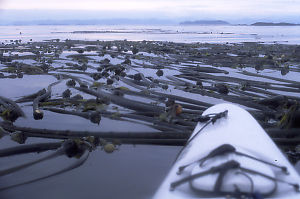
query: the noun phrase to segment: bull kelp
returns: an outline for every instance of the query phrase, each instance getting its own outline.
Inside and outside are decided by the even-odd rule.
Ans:
[[[0,45],[0,70],[1,92],[0,96],[1,136],[9,137],[21,145],[0,149],[0,156],[5,157],[27,153],[51,151],[47,156],[1,170],[0,176],[7,175],[62,155],[77,159],[71,165],[47,175],[0,188],[4,190],[50,177],[76,168],[86,161],[90,153],[97,149],[110,153],[114,152],[123,144],[171,145],[180,146],[185,144],[204,110],[217,103],[230,102],[242,105],[252,114],[294,164],[300,159],[300,146],[299,125],[300,115],[299,102],[300,82],[298,77],[300,70],[300,46],[294,45],[251,43],[223,44],[191,43],[192,44],[155,41],[91,41],[54,39],[49,41],[24,43],[18,40]],[[64,121],[76,120],[74,118],[82,118],[86,122],[81,126]],[[36,139],[36,143],[27,143],[28,138]]]

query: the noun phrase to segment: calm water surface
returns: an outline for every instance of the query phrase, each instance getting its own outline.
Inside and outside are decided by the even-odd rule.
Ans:
[[[34,41],[39,41],[47,39],[52,39],[56,38],[61,39],[98,40],[124,40],[124,39],[136,41],[143,40],[154,40],[180,42],[198,42],[219,43],[252,42],[280,43],[295,44],[300,44],[300,30],[299,26],[228,26],[135,26],[131,25],[127,26],[118,25],[110,26],[91,25],[87,26],[50,26],[46,25],[44,26],[0,26],[0,41],[20,39],[24,41],[28,41],[31,39]],[[75,31],[97,31],[100,33],[81,34],[83,33],[72,33]]]
[[[79,168],[55,177],[0,193],[0,198],[16,199],[21,198],[40,198],[44,199],[63,198],[151,198],[170,168],[174,159],[181,147],[151,146],[141,146],[121,145],[119,150],[111,154],[107,154],[99,149],[91,153],[86,163]],[[208,42],[215,43],[258,42],[273,43],[300,44],[300,27],[264,27],[242,26],[0,26],[0,42],[19,39],[25,42],[32,40],[37,41],[52,39],[107,40],[154,40],[180,42]],[[113,125],[115,131],[154,131],[145,125],[115,121],[101,121],[101,125],[93,124],[79,117],[50,113],[46,113],[44,120],[36,121],[31,118],[19,119],[15,124],[22,126],[31,126],[39,128],[104,131],[110,130]],[[0,79],[0,94],[13,99],[32,93],[49,85],[55,79],[48,76],[27,76],[22,79]],[[61,157],[40,164],[17,173],[5,176],[0,182],[1,187],[7,185],[45,175],[71,164],[75,160]],[[16,163],[26,162],[46,155],[47,153],[37,154],[31,154],[0,159],[0,169],[5,168]],[[0,148],[18,145],[6,138],[2,138]],[[27,143],[47,142],[52,140],[30,138]],[[24,105],[23,109],[31,115],[31,106]],[[96,33],[74,33],[74,31],[99,31]],[[57,89],[61,89],[55,93],[61,93],[62,87]],[[298,79],[291,74],[291,79]]]

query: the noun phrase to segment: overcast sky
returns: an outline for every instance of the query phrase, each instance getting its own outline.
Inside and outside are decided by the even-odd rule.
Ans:
[[[300,0],[219,0],[111,0],[107,1],[103,0],[51,0],[47,1],[41,0],[0,0],[0,9],[29,10],[68,10],[69,14],[73,10],[98,11],[102,11],[102,15],[99,14],[99,17],[113,18],[114,17],[133,17],[166,18],[185,18],[198,19],[205,18],[226,19],[231,18],[236,20],[238,18],[266,18],[274,17],[277,19],[283,19],[292,18],[300,21]],[[73,15],[72,17],[77,17]]]

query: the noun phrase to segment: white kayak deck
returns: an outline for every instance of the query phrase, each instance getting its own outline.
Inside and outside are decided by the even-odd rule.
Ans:
[[[207,195],[202,195],[191,188],[191,186],[197,189],[213,191],[218,177],[219,173],[205,175],[181,184],[177,186],[173,190],[169,189],[171,184],[192,175],[207,171],[211,168],[233,160],[239,163],[241,167],[262,173],[273,178],[280,179],[295,184],[300,184],[300,178],[294,167],[291,165],[283,154],[255,119],[245,110],[233,104],[218,104],[206,110],[203,115],[219,113],[227,110],[228,113],[226,117],[218,119],[214,124],[210,123],[197,134],[198,131],[204,126],[206,122],[198,123],[191,137],[195,136],[184,149],[176,161],[154,197],[158,199],[195,198],[207,197]],[[233,169],[225,174],[221,188],[222,191],[231,192],[237,188],[244,192],[257,192],[264,194],[275,191],[267,197],[273,198],[300,198],[300,193],[295,191],[294,187],[284,183],[278,182],[276,188],[274,181],[256,174],[244,172],[239,169]],[[201,167],[197,161],[206,156],[212,151],[223,144],[230,144],[238,151],[273,164],[286,167],[289,174],[285,174],[281,169],[244,156],[233,154],[227,154],[206,160]],[[180,175],[177,174],[178,168],[187,164],[192,164],[185,168]],[[217,196],[224,199],[227,196]]]

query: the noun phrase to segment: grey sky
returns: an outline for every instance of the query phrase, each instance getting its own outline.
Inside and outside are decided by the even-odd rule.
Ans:
[[[253,18],[265,19],[263,18],[287,19],[300,20],[300,0],[226,0],[144,0],[62,0],[53,0],[49,1],[39,0],[0,0],[0,9],[13,10],[33,10],[37,11],[50,10],[68,10],[66,13],[72,13],[79,10],[84,11],[90,11],[94,13],[98,12],[98,15],[89,16],[96,18],[132,17],[153,18],[178,18],[203,19],[201,18],[229,19],[236,20],[246,18],[250,19]],[[87,16],[79,16],[83,18]]]

